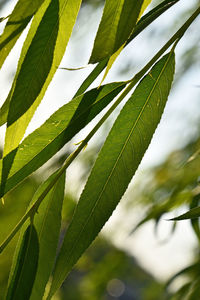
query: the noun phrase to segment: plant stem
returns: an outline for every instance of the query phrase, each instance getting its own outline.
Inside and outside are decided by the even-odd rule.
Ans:
[[[69,166],[82,150],[88,143],[89,141],[115,109],[122,101],[133,88],[146,73],[153,65],[165,52],[173,43],[178,42],[188,28],[195,19],[200,13],[200,6],[192,15],[176,33],[172,37],[156,54],[145,66],[141,71],[134,76],[131,80],[127,81],[128,85],[119,97],[105,114],[94,127],[91,131],[76,150],[67,158],[62,167],[55,172],[55,176],[43,192],[36,201],[28,210],[13,230],[0,247],[0,254],[15,235],[27,219],[35,214],[42,201],[57,181]],[[173,46],[172,51],[175,50]],[[175,43],[175,47],[177,43]]]

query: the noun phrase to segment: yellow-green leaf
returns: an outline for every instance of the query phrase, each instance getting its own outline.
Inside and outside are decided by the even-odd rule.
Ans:
[[[37,107],[41,101],[49,84],[53,77],[60,63],[65,51],[69,39],[81,4],[81,0],[53,0],[55,1],[46,0],[37,13],[34,18],[22,51],[20,60],[19,61],[17,73],[11,90],[9,111],[7,121],[7,127],[4,152],[5,155],[15,148],[19,143],[22,138],[29,123]]]
[[[143,0],[106,0],[102,18],[99,26],[97,34],[95,40],[94,45],[90,59],[90,63],[95,63],[100,61],[110,56],[118,50],[127,40],[136,24],[143,2]]]

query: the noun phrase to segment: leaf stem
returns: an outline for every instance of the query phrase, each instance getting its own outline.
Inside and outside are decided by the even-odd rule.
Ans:
[[[0,247],[0,254],[4,250],[7,245],[15,235],[27,219],[35,214],[42,201],[57,181],[69,166],[82,150],[87,145],[89,141],[115,109],[139,81],[153,65],[165,52],[173,43],[178,42],[188,28],[200,13],[200,6],[190,17],[183,25],[172,37],[156,54],[145,66],[142,70],[135,75],[131,80],[127,81],[128,85],[119,97],[105,114],[94,127],[86,137],[77,149],[68,156],[62,167],[55,172],[55,176],[43,192],[36,201],[25,214],[10,234],[5,240]],[[177,43],[175,44],[171,51],[173,51]]]

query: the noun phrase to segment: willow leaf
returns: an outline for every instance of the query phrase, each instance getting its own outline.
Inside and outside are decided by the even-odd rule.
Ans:
[[[149,12],[142,17],[136,25],[134,29],[125,46],[127,45],[138,35],[150,24],[154,21],[167,10],[172,6],[181,0],[165,0]],[[111,58],[107,58],[97,64],[97,65],[94,69],[84,81],[78,90],[76,94],[76,95],[80,95],[80,94],[85,92],[86,90],[91,84],[100,74],[105,68],[107,66],[108,62],[112,65],[113,64],[112,60],[113,56]]]
[[[64,195],[65,183],[65,174],[60,177],[60,178],[57,182],[52,189],[43,200],[38,210],[38,214],[35,215],[34,220],[35,227],[38,235],[40,247],[38,266],[36,276],[32,290],[30,300],[35,300],[42,299],[45,289],[47,283],[50,275],[52,271],[56,255],[60,231],[61,223],[61,214]],[[52,176],[40,186],[33,198],[32,203],[36,201],[47,185]]]
[[[94,45],[90,59],[89,63],[95,63],[100,61],[110,56],[118,50],[126,41],[129,37],[133,30],[137,21],[144,0],[106,0],[102,18],[99,26],[97,34],[95,40]]]
[[[27,176],[37,169],[41,166],[58,151],[76,134],[92,120],[97,114],[103,110],[126,85],[123,81],[118,83],[113,83],[105,85],[98,89],[98,88],[93,89],[75,98],[57,111],[39,128],[32,133],[14,150],[5,156],[0,162],[1,182],[0,193],[1,197],[7,192],[14,187]]]
[[[122,110],[113,127],[99,155],[87,182],[78,204],[71,223],[67,231],[54,269],[52,285],[50,291],[49,298],[53,295],[60,286],[67,275],[82,254],[91,243],[109,218],[123,195],[143,156],[150,142],[154,132],[159,122],[167,100],[173,78],[174,70],[174,53],[172,52],[165,56],[154,66],[150,72],[140,83],[131,97]]]
[[[140,18],[143,14],[146,9],[152,1],[153,0],[144,0],[140,11],[139,18],[137,19],[141,19]]]
[[[46,0],[34,18],[32,24],[22,51],[21,58],[19,62],[17,74],[13,84],[7,121],[7,126],[4,155],[8,153],[18,145],[25,132],[26,128],[42,98],[60,63],[63,56],[75,22],[82,0],[56,0],[54,1]]]
[[[112,66],[113,65],[117,58],[118,57],[125,46],[126,45],[126,41],[115,53],[113,53],[108,62],[103,78],[101,82],[102,83],[104,81],[108,74]],[[150,4],[152,0],[145,0],[142,5],[138,19],[140,19],[140,18],[149,4]]]
[[[9,17],[5,27],[4,31],[0,37],[0,68],[1,68],[6,58],[15,44],[17,40],[30,21],[32,17],[36,12],[44,1],[45,0],[34,0],[36,1],[28,0],[19,0],[16,5],[14,9]]]
[[[29,299],[34,281],[37,269],[39,252],[39,245],[37,233],[32,223],[27,228],[24,234],[18,255],[15,267],[12,271],[10,282],[7,293],[6,300]]]
[[[200,216],[200,207],[195,207],[197,208],[193,208],[187,212],[175,218],[174,218],[170,220],[178,221],[182,220],[191,219],[199,218]]]

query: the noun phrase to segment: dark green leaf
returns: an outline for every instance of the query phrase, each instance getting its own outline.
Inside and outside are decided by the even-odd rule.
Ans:
[[[110,56],[118,50],[126,41],[129,37],[133,30],[135,26],[141,10],[142,5],[145,0],[106,0],[102,18],[99,27],[95,40],[90,60],[90,63],[95,63],[100,61]]]
[[[37,269],[39,252],[39,245],[37,233],[33,225],[29,225],[24,234],[20,247],[19,253],[17,259],[15,268],[13,269],[13,273],[11,274],[10,281],[6,298],[6,300],[25,300],[29,299],[34,281]]]
[[[11,90],[10,103],[7,121],[7,127],[4,151],[4,155],[5,155],[15,148],[19,143],[22,138],[29,123],[37,107],[41,101],[47,88],[55,73],[60,63],[63,56],[80,8],[81,0],[56,0],[54,1],[46,0],[34,18],[22,51],[16,76]]]
[[[36,276],[33,287],[31,295],[30,300],[35,300],[42,299],[45,289],[47,283],[53,267],[55,259],[59,236],[60,232],[61,222],[61,213],[64,195],[65,183],[65,174],[60,177],[60,178],[51,190],[43,200],[38,210],[38,213],[35,215],[34,220],[35,227],[38,234],[40,247],[38,266]],[[44,190],[54,175],[54,173],[47,181],[40,186],[33,198],[32,203],[34,203],[38,198]]]
[[[171,219],[172,220],[178,221],[182,220],[191,219],[199,218],[200,216],[200,207],[195,207],[197,208],[194,208],[183,214],[175,218]]]
[[[4,31],[0,37],[0,68],[1,68],[5,60],[8,55],[23,31],[25,29],[32,17],[36,12],[44,1],[45,0],[19,0],[16,5],[11,15],[10,15],[6,25]]]
[[[199,241],[200,241],[200,226],[199,221],[196,217],[195,219],[191,219],[191,224],[194,231]],[[191,203],[190,208],[191,209],[192,209],[199,206],[200,200],[200,194],[199,194],[195,196],[194,196]]]
[[[129,183],[139,165],[162,115],[172,83],[174,71],[174,53],[170,52],[160,60],[140,83],[131,97],[122,110],[113,127],[98,157],[78,204],[71,223],[68,229],[56,263],[53,275],[53,279],[49,297],[53,295],[60,286],[70,270],[97,235],[108,219],[111,215],[126,190]]]
[[[58,151],[76,134],[92,120],[97,114],[103,110],[126,85],[124,82],[112,83],[101,87],[93,89],[82,95],[75,98],[67,104],[62,107],[56,112],[39,128],[31,134],[14,150],[4,157],[3,164],[0,160],[0,171],[2,172],[1,185],[1,197],[26,177],[41,166]],[[3,165],[3,171],[2,168],[2,163]]]

